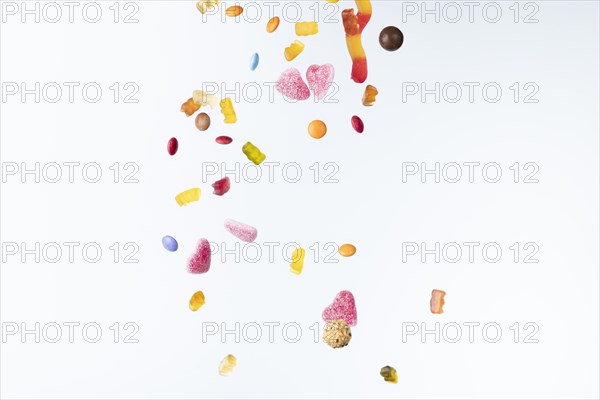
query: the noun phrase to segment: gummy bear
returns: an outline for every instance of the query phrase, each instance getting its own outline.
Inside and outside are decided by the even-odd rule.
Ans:
[[[220,101],[221,112],[225,117],[224,122],[227,123],[233,123],[237,122],[237,118],[232,102],[230,98],[225,98]]]
[[[327,322],[331,322],[340,319],[344,320],[349,325],[354,327],[357,323],[357,311],[353,294],[349,291],[344,290],[337,294],[332,304],[326,307],[322,314],[323,319]]]
[[[201,308],[205,303],[205,297],[203,292],[201,291],[197,291],[197,292],[193,294],[189,302],[189,306],[190,310],[194,312]]]
[[[362,99],[362,102],[364,106],[371,106],[375,103],[377,94],[378,94],[378,90],[373,86],[371,85],[367,85]]]
[[[199,240],[196,252],[192,255],[188,261],[188,272],[195,274],[200,274],[208,272],[210,268],[211,260],[211,252],[210,243],[205,239],[203,238]]]
[[[219,366],[219,373],[221,376],[225,376],[230,375],[233,371],[234,368],[237,364],[237,360],[233,355],[229,354],[222,360]]]
[[[445,303],[444,297],[446,294],[446,292],[441,290],[437,290],[433,289],[432,292],[430,302],[430,309],[431,313],[438,314],[442,314],[443,312],[443,307]]]
[[[304,50],[305,46],[301,41],[296,40],[288,47],[286,47],[284,51],[284,55],[287,61],[291,61],[294,59]]]
[[[204,91],[199,90],[195,90],[193,93],[193,99],[194,103],[200,105],[204,106],[208,106],[212,109],[219,103],[219,99],[215,95],[203,92]]]
[[[181,105],[180,111],[184,112],[188,117],[194,114],[201,106],[201,105],[194,102],[193,98],[191,98]]]
[[[307,100],[310,96],[310,92],[308,87],[304,81],[303,81],[299,71],[295,68],[291,68],[284,71],[277,80],[276,87],[277,91],[289,98],[296,100]]]
[[[316,22],[296,22],[295,27],[295,29],[296,35],[301,36],[306,36],[313,35],[318,33],[318,23]]]
[[[220,0],[201,0],[196,3],[196,6],[199,11],[203,14],[217,6],[220,2]]]
[[[396,384],[398,383],[398,377],[397,372],[393,367],[389,366],[386,366],[382,368],[381,367],[380,374],[384,379],[385,381]]]
[[[220,180],[219,180],[212,184],[213,190],[214,188],[213,194],[220,196],[221,196],[227,193],[230,189],[231,185],[229,177],[226,177]]]
[[[312,65],[308,67],[306,74],[308,85],[315,97],[316,101],[324,98],[327,93],[334,78],[335,71],[333,65],[329,64],[325,64],[323,65]]]
[[[265,154],[264,154],[255,146],[250,142],[248,142],[243,146],[242,150],[249,160],[253,162],[256,166],[263,162],[266,158]]]
[[[290,271],[296,274],[300,274],[302,272],[303,268],[304,260],[306,251],[302,248],[296,248],[292,253],[291,258]]]

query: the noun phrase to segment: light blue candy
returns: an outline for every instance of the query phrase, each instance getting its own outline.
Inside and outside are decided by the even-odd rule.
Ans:
[[[250,63],[250,67],[251,71],[253,71],[257,68],[259,61],[259,55],[256,53],[255,53],[251,56]]]
[[[162,243],[164,248],[169,251],[173,252],[177,251],[178,247],[178,243],[175,238],[172,237],[167,235],[162,238]]]

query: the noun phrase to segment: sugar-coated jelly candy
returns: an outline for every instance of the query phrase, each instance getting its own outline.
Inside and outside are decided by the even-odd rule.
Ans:
[[[168,154],[172,156],[176,154],[178,150],[178,140],[174,137],[173,137],[168,141],[167,148]]]
[[[250,62],[250,70],[253,71],[256,69],[259,63],[259,57],[258,53],[254,53],[251,57]]]
[[[259,150],[261,149],[259,149],[250,142],[247,142],[247,143],[243,145],[242,150],[249,160],[253,162],[255,165],[259,165],[261,163],[266,159],[266,155]]]
[[[367,85],[365,89],[365,91],[363,95],[362,102],[364,106],[371,106],[375,103],[377,94],[378,94],[378,90],[373,86],[371,85]]]
[[[200,188],[194,188],[187,190],[177,195],[175,199],[180,206],[184,206],[188,204],[189,203],[197,201],[200,199],[201,192]]]
[[[233,139],[231,137],[225,136],[220,136],[216,138],[215,139],[216,143],[220,144],[225,145],[232,143]]]
[[[237,360],[233,355],[229,354],[222,360],[219,366],[219,374],[222,376],[226,376],[230,375],[237,364]]]
[[[220,196],[221,196],[227,193],[230,189],[231,185],[229,177],[225,177],[225,178],[218,180],[212,184],[213,189],[213,194]]]
[[[205,303],[205,296],[203,292],[201,291],[197,291],[197,292],[193,294],[191,298],[190,297],[189,306],[190,310],[194,312],[201,308]]]
[[[313,35],[318,33],[318,23],[316,22],[296,22],[295,25],[295,29],[296,35],[300,36],[304,36]]]
[[[398,383],[398,377],[397,372],[394,367],[388,366],[386,366],[382,368],[381,367],[380,374],[384,379],[385,381],[396,384]]]
[[[345,257],[349,257],[354,255],[356,252],[356,248],[354,245],[350,244],[343,244],[343,245],[339,247],[338,252],[341,256]]]
[[[201,0],[196,3],[196,5],[197,9],[203,14],[217,6],[220,2],[220,0]]]
[[[343,319],[338,319],[327,323],[324,329],[322,337],[325,342],[330,346],[334,348],[340,348],[344,347],[348,345],[352,337],[351,329],[347,323]]]
[[[445,303],[444,297],[446,294],[446,292],[442,290],[437,290],[433,289],[432,292],[430,302],[430,309],[431,313],[438,314],[442,314],[443,312],[443,307]]]
[[[208,272],[210,268],[211,262],[211,251],[210,244],[207,239],[201,238],[198,243],[195,253],[192,254],[188,261],[188,272],[195,274],[200,274]]]
[[[313,120],[308,126],[308,132],[310,136],[316,139],[319,139],[323,137],[327,132],[327,127],[325,123],[323,121],[319,120]]]
[[[316,101],[323,99],[326,95],[334,78],[335,72],[333,65],[329,64],[325,64],[323,65],[312,65],[308,67],[306,74],[308,85],[315,97]]]
[[[221,100],[220,104],[221,112],[224,116],[225,117],[224,122],[230,124],[228,123],[233,123],[237,122],[237,117],[235,111],[233,107],[233,104],[230,98],[225,98]]]
[[[287,61],[291,61],[294,59],[304,50],[305,46],[301,41],[297,40],[295,40],[290,46],[285,48],[284,53],[284,57],[285,57]]]
[[[307,100],[310,96],[310,92],[308,87],[304,81],[303,81],[299,71],[295,68],[291,68],[284,71],[277,80],[276,86],[276,90],[288,98],[296,100]]]
[[[344,320],[349,325],[354,327],[357,323],[357,311],[353,294],[349,291],[344,290],[337,294],[332,304],[326,307],[322,314],[323,319],[327,322],[329,322],[340,319]]]
[[[185,113],[188,117],[194,114],[201,106],[200,104],[196,104],[193,99],[192,97],[182,104],[180,111]]]
[[[200,90],[194,90],[192,98],[195,104],[205,106],[209,106],[212,110],[219,102],[218,97],[212,94],[206,93]]]
[[[379,42],[382,48],[388,51],[395,51],[399,49],[402,45],[404,40],[404,36],[400,29],[394,26],[386,26],[380,33],[379,38]]]
[[[296,274],[300,274],[302,272],[303,268],[305,255],[306,253],[305,249],[301,248],[296,248],[292,253],[291,258],[290,271]]]
[[[252,242],[256,239],[257,235],[257,229],[249,225],[230,219],[226,219],[224,225],[227,231],[239,239],[246,242]]]
[[[363,133],[364,129],[364,124],[360,117],[359,117],[355,115],[351,118],[351,122],[352,126],[355,130],[355,131],[359,133]]]
[[[177,251],[178,247],[178,243],[176,239],[171,236],[167,235],[162,238],[162,244],[165,249],[171,252],[173,252]]]
[[[240,15],[243,11],[243,9],[241,6],[237,5],[229,7],[225,10],[225,12],[226,16],[231,17],[236,17]]]
[[[279,17],[275,16],[268,21],[268,22],[266,26],[266,30],[268,33],[272,33],[273,32],[278,28],[280,21]]]
[[[198,130],[202,131],[206,131],[210,126],[211,121],[209,115],[203,112],[197,115],[195,121],[195,125]]]

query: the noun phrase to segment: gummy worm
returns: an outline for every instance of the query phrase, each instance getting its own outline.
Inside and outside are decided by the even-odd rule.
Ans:
[[[366,54],[362,45],[361,34],[371,17],[372,12],[372,8],[370,0],[355,0],[358,12],[355,16],[354,9],[347,9],[342,11],[342,16],[343,24],[346,35],[346,42],[348,50],[352,60],[352,69],[351,76],[352,80],[358,83],[362,83],[366,80],[368,71],[367,66]]]

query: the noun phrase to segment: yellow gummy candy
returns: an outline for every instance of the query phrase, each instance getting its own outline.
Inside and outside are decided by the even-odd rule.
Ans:
[[[318,23],[316,22],[297,22],[295,25],[295,29],[296,35],[300,36],[304,36],[313,35],[318,33]]]
[[[197,9],[203,14],[207,13],[205,12],[212,9],[217,6],[220,2],[220,0],[201,0],[196,3],[196,5]]]
[[[242,150],[249,160],[253,162],[255,165],[259,165],[261,163],[266,159],[266,155],[262,153],[259,149],[250,142],[248,142],[243,146]]]
[[[381,367],[380,374],[384,379],[385,381],[396,384],[398,383],[398,377],[397,372],[393,367],[389,366],[386,366],[382,368]]]
[[[237,122],[237,118],[232,102],[230,98],[225,98],[220,101],[221,112],[225,117],[224,123],[233,123]]]
[[[296,274],[300,274],[302,271],[304,262],[305,254],[305,249],[301,248],[297,248],[292,252],[292,256],[291,257],[292,261],[290,265],[290,271]]]
[[[198,201],[200,197],[201,192],[200,188],[194,188],[187,190],[177,195],[175,198],[178,204],[181,206],[187,205],[188,203]]]
[[[221,376],[225,376],[230,375],[233,371],[234,368],[237,364],[237,359],[231,354],[229,354],[222,360],[219,366],[219,373]]]
[[[202,291],[197,291],[199,292],[194,293],[191,298],[189,302],[189,306],[190,310],[195,312],[196,311],[202,307],[205,303],[205,297]]]
[[[295,40],[290,46],[285,48],[284,53],[284,55],[287,61],[291,61],[294,59],[304,50],[305,46],[301,41]]]
[[[195,90],[193,93],[193,97],[192,98],[194,103],[203,106],[209,106],[212,110],[219,102],[218,98],[214,95],[213,94],[209,94],[199,90]]]

